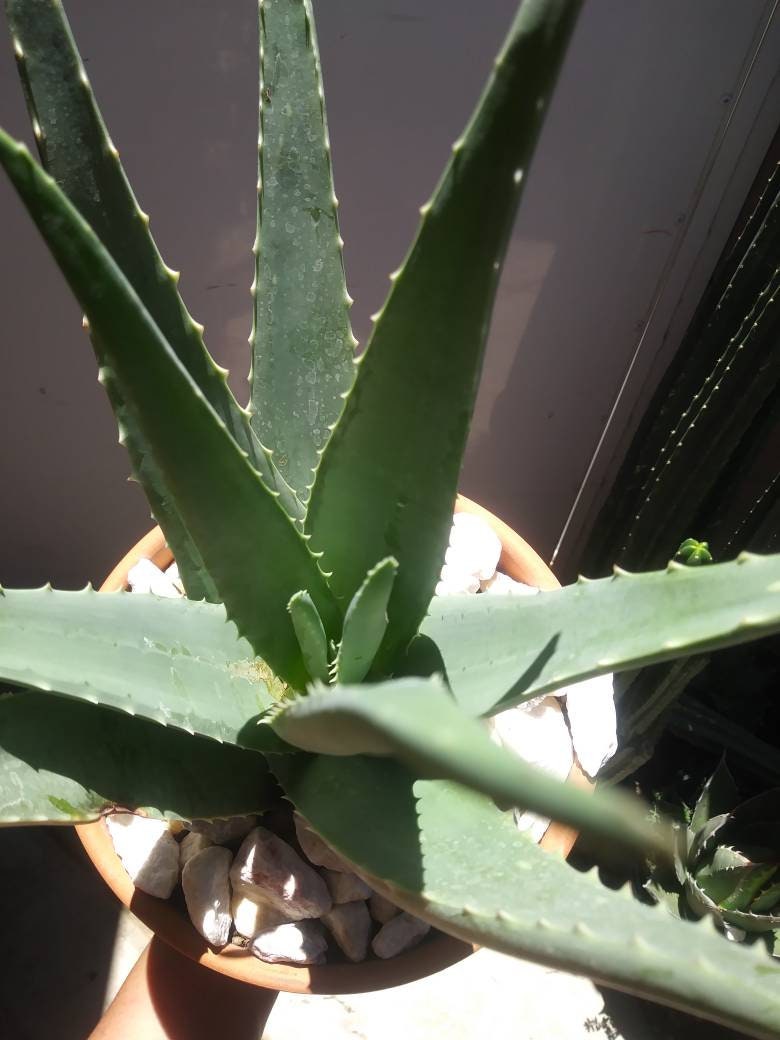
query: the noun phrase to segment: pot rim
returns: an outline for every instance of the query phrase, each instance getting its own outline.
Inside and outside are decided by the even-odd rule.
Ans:
[[[369,960],[359,963],[333,963],[316,966],[300,966],[266,963],[254,957],[248,949],[228,946],[218,952],[205,941],[178,908],[166,900],[155,898],[136,889],[114,849],[104,819],[75,828],[89,859],[119,900],[161,939],[183,955],[217,972],[261,988],[297,993],[330,994],[369,992],[400,985],[431,975],[463,959],[478,948],[440,933],[413,949],[388,960]],[[482,517],[497,534],[503,546],[498,567],[514,579],[545,589],[560,587],[556,577],[529,544],[493,513],[460,494],[455,503],[455,512],[466,512]],[[116,591],[126,588],[128,571],[140,558],[148,558],[163,570],[174,560],[158,526],[142,538],[119,562],[101,586],[100,591]],[[550,824],[539,845],[551,853],[567,857],[578,835],[573,828],[557,823]],[[575,760],[566,782],[588,789],[593,787]]]

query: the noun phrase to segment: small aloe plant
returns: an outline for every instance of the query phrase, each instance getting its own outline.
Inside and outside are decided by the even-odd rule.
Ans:
[[[780,842],[778,838],[778,816],[780,812],[780,789],[775,788],[743,801],[724,759],[706,783],[689,820],[679,827],[674,876],[657,869],[644,888],[674,913],[687,917],[711,916],[730,939],[737,941],[766,939],[776,956],[780,955]]]
[[[544,853],[517,831],[506,805],[526,807],[616,844],[665,853],[668,838],[614,791],[591,795],[554,781],[492,743],[481,720],[522,701],[581,679],[743,641],[780,629],[780,558],[744,556],[731,563],[585,581],[534,597],[432,597],[446,548],[457,484],[502,259],[541,123],[579,6],[577,0],[524,0],[473,115],[457,143],[359,360],[351,333],[311,0],[260,0],[260,133],[250,405],[238,405],[156,248],[100,114],[59,0],[5,0],[9,25],[43,169],[21,144],[0,131],[0,161],[84,310],[99,368],[134,469],[178,562],[187,599],[27,590],[0,593],[0,676],[9,686],[0,703],[0,822],[88,822],[119,806],[170,819],[235,815],[264,808],[272,774],[312,827],[383,894],[455,936],[573,971],[767,1037],[780,1033],[780,966],[723,941],[714,928],[673,920]]]

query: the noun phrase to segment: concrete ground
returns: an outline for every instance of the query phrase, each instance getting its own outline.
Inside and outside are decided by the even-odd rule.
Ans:
[[[629,998],[607,994],[609,1015],[605,1013],[605,997],[591,982],[508,958],[490,951],[483,951],[437,975],[402,987],[373,994],[332,997],[281,994],[268,1022],[263,1040],[288,1040],[303,1035],[316,1035],[319,1040],[471,1040],[679,1040],[726,1040],[737,1036]],[[75,835],[67,829],[35,828],[0,830],[0,916],[3,941],[0,948],[0,1036],[5,1040],[84,1040],[116,992],[148,940],[150,932],[115,900],[88,862]]]

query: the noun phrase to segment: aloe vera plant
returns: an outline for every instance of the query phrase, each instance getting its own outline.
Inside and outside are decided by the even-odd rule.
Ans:
[[[453,935],[574,971],[764,1036],[780,1033],[780,968],[768,958],[724,942],[714,929],[668,918],[543,853],[518,832],[505,806],[523,806],[631,848],[670,854],[669,836],[615,791],[591,795],[551,780],[492,743],[479,719],[579,679],[736,643],[780,629],[780,557],[743,556],[731,563],[612,577],[520,599],[470,596],[431,600],[442,562],[501,261],[544,114],[579,6],[574,0],[524,0],[477,106],[450,158],[361,358],[354,358],[311,1],[260,0],[260,134],[251,400],[246,410],[231,395],[151,238],[97,106],[59,0],[6,0],[9,26],[43,167],[18,143],[0,131],[0,161],[85,312],[97,361],[134,471],[180,565],[186,600],[33,590],[0,590],[0,676],[9,686],[0,703],[0,823],[87,822],[119,805],[164,818],[222,817],[265,807],[272,773],[312,828],[381,893]],[[184,759],[203,782],[188,784],[178,765]],[[100,761],[84,750],[105,733]]]
[[[644,888],[675,914],[696,918],[710,916],[732,941],[768,941],[770,949],[780,955],[780,872],[777,826],[780,789],[774,788],[743,801],[724,759],[705,785],[689,820],[679,827],[674,875],[656,869]]]

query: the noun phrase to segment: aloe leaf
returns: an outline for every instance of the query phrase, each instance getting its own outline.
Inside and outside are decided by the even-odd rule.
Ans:
[[[252,338],[251,423],[261,441],[274,451],[274,462],[302,498],[306,498],[319,455],[343,406],[343,397],[354,378],[353,350],[356,345],[347,312],[351,303],[346,289],[317,42],[311,0],[260,0],[260,83],[257,236],[253,249],[256,258]]]
[[[775,882],[758,895],[753,901],[751,905],[751,912],[755,914],[764,913],[780,909],[780,882]]]
[[[738,881],[731,893],[719,901],[721,908],[725,910],[746,911],[751,909],[751,903],[769,880],[776,874],[778,869],[776,864],[757,864],[751,867],[740,868]]]
[[[643,890],[648,893],[654,903],[663,907],[669,913],[678,918],[682,916],[680,890],[671,885],[667,885],[655,878],[651,878],[642,885]]]
[[[6,0],[6,12],[18,67],[42,164],[95,232],[131,284],[161,332],[201,390],[245,450],[249,450],[248,422],[227,387],[224,371],[218,368],[204,347],[201,328],[190,316],[177,290],[178,275],[164,264],[149,229],[149,217],[140,209],[102,117],[60,0]]]
[[[435,598],[420,631],[438,646],[452,691],[469,714],[493,714],[529,698],[595,675],[639,667],[651,663],[748,641],[780,629],[780,554],[764,557],[743,553],[736,561],[697,569],[671,563],[667,570],[634,575],[616,569],[614,576],[542,592],[533,597],[461,596]]]
[[[251,430],[247,411],[238,405],[226,382],[227,372],[215,363],[203,343],[203,329],[189,314],[178,291],[178,274],[163,262],[149,229],[149,217],[140,209],[105,124],[60,0],[6,0],[6,8],[17,64],[42,163],[87,222],[123,272],[168,343],[241,448],[246,451],[270,488],[276,491],[291,516],[302,517],[302,507]],[[196,597],[212,589],[188,563],[193,548],[158,468],[148,462],[149,446],[117,386],[108,390],[137,477],[178,561],[188,593]],[[93,327],[92,338],[99,365],[105,364],[107,348]]]
[[[0,826],[21,823],[80,823],[92,821],[110,809],[141,809],[151,817],[187,820],[261,812],[271,804],[276,788],[262,755],[188,734],[114,711],[37,692],[0,693]]]
[[[687,832],[688,854],[688,863],[696,863],[700,856],[709,850],[712,846],[714,838],[721,833],[731,818],[730,813],[723,813],[709,819],[695,834],[691,831]]]
[[[737,867],[741,867],[750,866],[750,860],[741,853],[735,849],[727,846],[719,846],[713,854],[711,863],[706,865],[697,871],[697,876],[705,875],[720,871],[725,871]]]
[[[722,757],[713,774],[707,780],[697,801],[691,821],[690,829],[695,837],[711,818],[730,812],[739,803],[739,794],[734,780],[726,764],[725,757]]]
[[[718,870],[704,868],[697,870],[694,876],[697,884],[710,900],[724,910],[748,910],[754,897],[761,889],[777,872],[777,867],[772,864],[758,863],[750,863]]]
[[[530,810],[571,825],[611,844],[646,853],[651,846],[661,853],[669,854],[668,833],[647,821],[642,805],[618,792],[603,792],[595,795],[559,781],[497,745],[491,739],[484,725],[461,713],[440,678],[428,679],[403,679],[383,683],[314,691],[290,703],[273,719],[272,726],[285,741],[306,751],[338,756],[364,754],[394,756],[422,775],[455,780],[509,805]]]
[[[720,915],[726,923],[747,933],[753,934],[767,933],[776,930],[780,925],[780,913],[756,913],[731,910],[718,910]]]
[[[264,750],[278,748],[280,743],[269,726],[256,724],[285,690],[265,663],[255,658],[249,643],[237,635],[222,606],[126,593],[99,594],[89,589],[77,593],[46,590],[0,590],[0,679],[108,707],[214,739]]]
[[[144,450],[142,438],[137,435],[138,427],[120,393],[111,369],[105,365],[100,365],[99,378],[109,398],[118,426],[120,442],[129,453],[134,478],[143,489],[153,515],[163,532],[167,544],[174,555],[187,596],[194,600],[204,599],[214,604],[220,601],[219,594],[206,568],[202,557],[187,531],[178,509],[152,456]],[[96,346],[99,362],[103,352]]]
[[[708,893],[698,882],[696,878],[689,876],[686,881],[685,894],[689,905],[695,914],[704,917],[710,917],[714,920],[742,930],[747,933],[758,933],[774,931],[780,924],[780,915],[765,913],[760,914],[726,908],[722,908],[715,903]]]
[[[0,131],[0,160],[85,311],[90,323],[110,353],[111,370],[138,422],[188,530],[231,617],[257,653],[284,680],[301,689],[306,679],[299,646],[286,607],[292,594],[303,588],[310,593],[329,632],[338,629],[337,611],[322,572],[277,496],[267,487],[170,348],[134,292],[98,239],[52,180],[32,160],[26,148]],[[230,527],[225,526],[225,503],[230,503]]]
[[[632,899],[627,888],[616,892],[600,884],[595,870],[585,875],[534,845],[515,829],[511,814],[500,812],[488,799],[455,784],[439,781],[416,782],[406,770],[387,759],[318,757],[311,759],[275,758],[273,768],[291,799],[313,828],[385,896],[454,936],[562,970],[587,975],[597,982],[685,1010],[770,1040],[780,1032],[780,966],[759,947],[744,947],[725,941],[708,922],[686,922]]]
[[[759,868],[752,866],[741,866],[723,870],[697,871],[694,876],[698,886],[715,905],[722,906],[733,896],[740,897],[737,890],[742,880],[749,876]],[[731,906],[730,909],[743,909],[743,906]]]
[[[342,636],[335,665],[337,682],[342,684],[359,683],[365,678],[378,651],[388,625],[387,608],[398,570],[398,562],[389,556],[369,571],[364,581],[353,597],[345,615]]]
[[[35,139],[45,168],[98,236],[142,301],[162,333],[201,390],[245,450],[249,450],[248,424],[227,386],[224,372],[216,366],[203,346],[202,329],[189,315],[177,289],[178,275],[164,264],[149,230],[149,218],[140,209],[102,117],[60,0],[6,0],[6,11],[19,72],[32,121]]]
[[[312,678],[327,683],[329,676],[329,669],[326,633],[317,609],[308,593],[302,589],[291,598],[288,607],[307,671]]]
[[[494,294],[516,207],[553,84],[579,5],[575,0],[533,0],[522,4],[473,117],[454,149],[445,173],[424,213],[417,237],[382,309],[343,411],[317,468],[305,525],[332,576],[330,585],[346,604],[376,561],[392,554],[401,565],[389,607],[389,624],[382,653],[388,660],[413,637],[433,594],[447,544],[462,457],[478,383]]]

